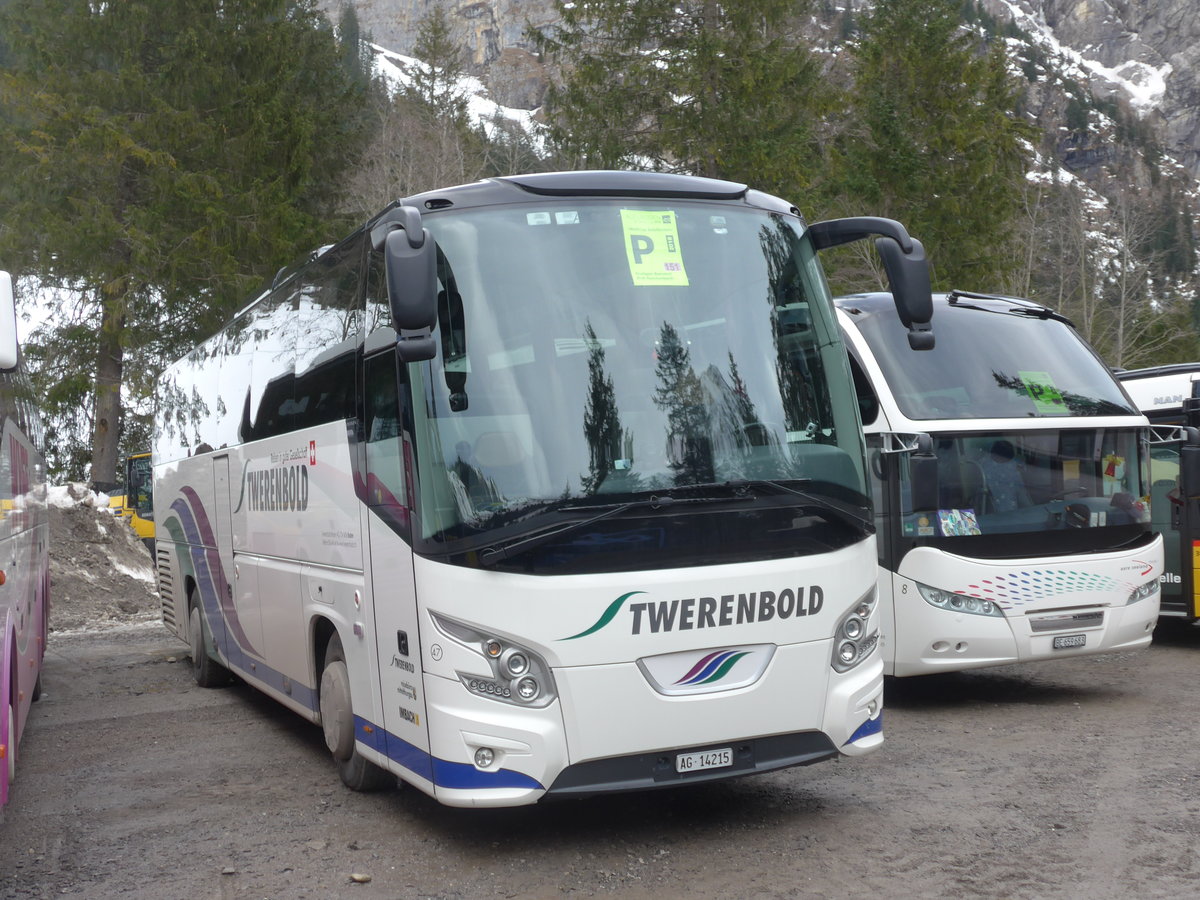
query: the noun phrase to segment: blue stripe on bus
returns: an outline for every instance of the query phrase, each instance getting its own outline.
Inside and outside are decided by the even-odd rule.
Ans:
[[[845,743],[850,744],[868,736],[882,732],[882,711],[875,718],[866,720],[850,737]]]
[[[544,790],[544,786],[531,777],[505,768],[495,772],[482,771],[470,764],[447,761],[433,757],[428,752],[381,728],[361,717],[355,716],[356,737],[359,741],[423,778],[440,787],[455,789],[492,789],[513,788]]]

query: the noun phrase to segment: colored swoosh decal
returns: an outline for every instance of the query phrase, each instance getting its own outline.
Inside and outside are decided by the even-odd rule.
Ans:
[[[240,511],[245,498],[246,480],[246,473],[250,460],[248,459],[243,462],[243,469],[241,475],[241,480],[239,497],[236,505],[232,512],[236,513]]]
[[[646,593],[643,591],[631,591],[619,597],[611,603],[594,625],[582,632],[559,640],[571,640],[590,635],[594,633],[610,623],[626,600],[630,597],[639,594]]]
[[[713,653],[703,658],[684,676],[675,684],[707,684],[716,682],[724,678],[739,660],[748,655],[748,651],[731,651],[727,650]]]
[[[716,651],[704,657],[700,660],[680,679],[675,683],[678,684],[688,682],[707,667],[711,662],[722,654],[728,651]]]

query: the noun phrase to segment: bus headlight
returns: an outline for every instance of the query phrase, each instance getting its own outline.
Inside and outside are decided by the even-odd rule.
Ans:
[[[974,615],[997,617],[1003,617],[1003,612],[999,606],[992,601],[947,591],[916,582],[917,589],[925,601],[935,607],[953,612]]]
[[[879,638],[878,627],[873,627],[872,618],[876,604],[876,592],[874,587],[837,621],[834,636],[834,648],[831,663],[836,672],[845,672],[855,667],[868,657],[878,644]]]
[[[1156,578],[1133,589],[1126,601],[1126,605],[1131,605],[1151,596],[1160,589],[1160,583]]]
[[[490,671],[490,677],[476,673],[456,672],[464,687],[473,694],[513,705],[540,708],[547,706],[556,698],[556,691],[549,667],[539,655],[513,641],[459,622],[431,613],[434,624],[446,636],[477,654]]]

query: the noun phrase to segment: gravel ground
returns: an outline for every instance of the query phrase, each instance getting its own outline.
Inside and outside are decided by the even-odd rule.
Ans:
[[[869,756],[717,784],[504,810],[445,809],[411,788],[364,796],[343,789],[329,761],[319,730],[246,686],[204,691],[192,683],[185,647],[154,621],[156,603],[147,578],[124,573],[144,550],[95,511],[52,517],[53,620],[41,700],[33,707],[10,803],[0,820],[0,897],[398,898],[623,897],[638,899],[747,897],[814,898],[1176,898],[1200,896],[1200,754],[1198,750],[1200,629],[1162,626],[1147,651],[888,682],[884,749]]]
[[[1200,896],[1200,779],[1195,742],[1200,696],[1194,687],[1200,631],[1169,631],[1148,651],[889,683],[884,749],[868,757],[705,786],[507,810],[444,809],[411,788],[364,796],[345,791],[332,770],[318,729],[245,686],[206,691],[192,685],[184,646],[154,624],[98,632],[51,636],[43,698],[35,707],[5,824],[0,825],[0,897],[269,897],[452,898],[606,896],[637,898],[782,897],[1174,898]]]

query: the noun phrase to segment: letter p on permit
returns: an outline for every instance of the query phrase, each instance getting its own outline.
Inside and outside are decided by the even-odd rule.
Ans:
[[[652,240],[648,235],[636,234],[630,234],[629,237],[631,244],[631,251],[633,255],[635,265],[641,264],[643,259],[654,251],[654,244]]]

